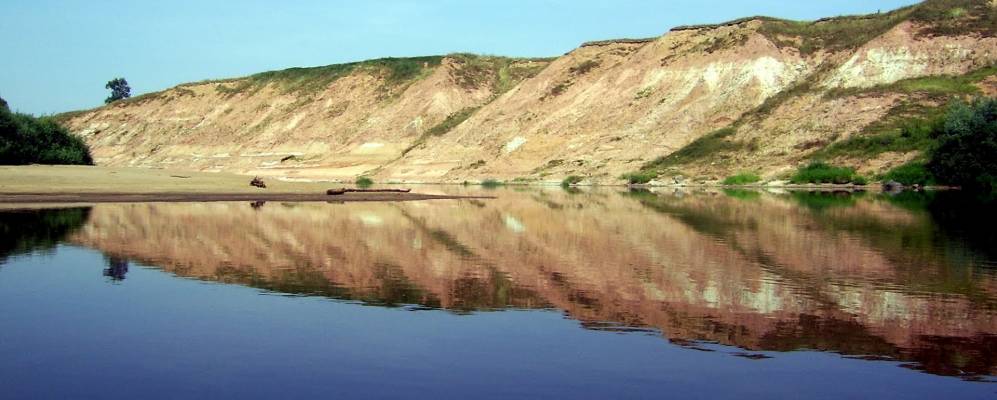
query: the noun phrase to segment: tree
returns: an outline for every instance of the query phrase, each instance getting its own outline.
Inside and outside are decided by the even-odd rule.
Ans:
[[[93,161],[87,145],[81,138],[72,134],[66,129],[58,124],[53,118],[45,117],[37,118],[27,114],[13,113],[4,107],[0,107],[0,165],[19,165],[35,163],[46,164],[73,164],[92,165]]]
[[[0,109],[9,111],[9,108],[7,102],[2,98],[0,98]]]
[[[105,99],[105,103],[112,103],[112,102],[130,97],[130,87],[127,81],[123,78],[116,78],[106,83],[105,88],[112,90],[111,96]]]
[[[942,124],[935,128],[932,134],[938,141],[927,167],[939,182],[958,185],[971,190],[997,190],[997,124],[997,99],[989,98],[980,98],[969,104],[958,102],[950,106]]]

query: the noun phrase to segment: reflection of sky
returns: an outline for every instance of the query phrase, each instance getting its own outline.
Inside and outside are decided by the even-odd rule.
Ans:
[[[504,217],[504,222],[506,227],[511,231],[517,233],[522,233],[526,231],[526,228],[524,224],[514,217],[510,215],[506,214]]]
[[[751,360],[730,355],[741,350],[704,344],[715,353],[690,350],[645,334],[617,334],[583,329],[556,311],[514,311],[460,315],[444,312],[367,307],[317,298],[263,295],[256,289],[179,279],[157,269],[136,267],[120,285],[108,285],[100,274],[106,263],[99,252],[63,246],[52,255],[14,257],[0,272],[0,309],[4,330],[0,346],[0,373],[5,397],[20,398],[295,397],[543,398],[645,398],[666,395],[693,398],[989,398],[992,386],[924,374],[888,363],[846,359],[834,354],[810,352],[768,353],[773,359]]]

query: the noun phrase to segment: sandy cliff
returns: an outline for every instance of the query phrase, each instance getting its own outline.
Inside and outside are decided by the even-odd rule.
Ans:
[[[664,176],[682,175],[700,180],[721,179],[731,172],[752,169],[769,178],[779,178],[823,149],[856,136],[875,134],[882,121],[924,113],[953,98],[997,91],[993,73],[997,52],[995,3],[985,0],[929,0],[922,4],[882,14],[798,22],[755,17],[718,25],[679,27],[658,38],[587,43],[556,59],[514,59],[466,55],[378,60],[352,64],[271,72],[230,80],[188,84],[99,108],[62,116],[74,132],[86,137],[99,165],[184,168],[303,178],[350,179],[366,173],[380,180],[450,182],[491,178],[506,180],[555,181],[573,173],[601,183],[619,182],[619,174],[651,166]],[[827,157],[867,172],[879,172],[917,156],[919,149],[870,155]],[[671,154],[721,128],[730,128],[705,155],[655,164],[654,160]],[[924,85],[894,85],[921,78],[956,79],[975,72],[967,90],[951,92]]]

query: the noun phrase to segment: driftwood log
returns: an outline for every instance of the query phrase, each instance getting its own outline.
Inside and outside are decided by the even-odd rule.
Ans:
[[[411,189],[366,189],[344,188],[339,188],[337,189],[328,189],[326,193],[328,195],[340,195],[351,192],[362,193],[409,193]]]

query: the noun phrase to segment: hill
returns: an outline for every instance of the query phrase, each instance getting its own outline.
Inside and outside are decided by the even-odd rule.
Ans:
[[[184,168],[309,179],[348,179],[367,174],[379,181],[454,182],[481,180],[556,181],[573,174],[591,182],[619,183],[621,174],[639,171],[666,183],[675,180],[718,181],[737,172],[750,171],[766,179],[784,179],[815,158],[857,169],[860,174],[877,175],[922,156],[927,144],[917,127],[937,116],[950,99],[996,94],[997,2],[986,0],[929,0],[917,5],[875,15],[836,17],[807,22],[751,17],[722,24],[679,27],[657,38],[590,42],[554,59],[523,59],[457,54],[443,56],[376,60],[314,68],[296,68],[227,80],[192,83],[86,111],[60,116],[70,129],[86,138],[98,165]]]

